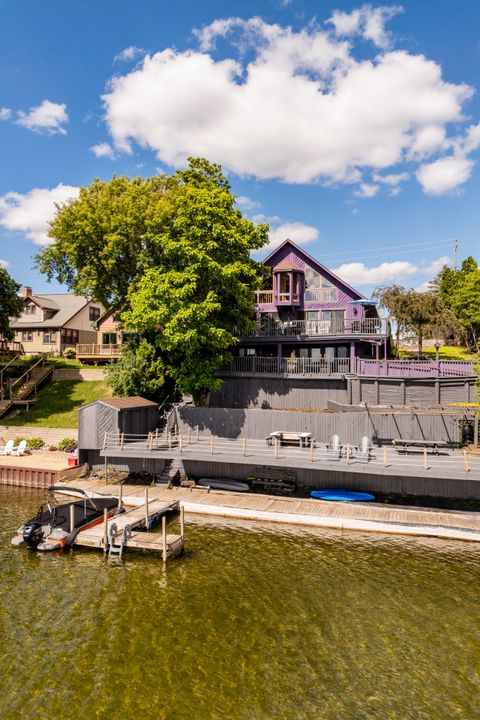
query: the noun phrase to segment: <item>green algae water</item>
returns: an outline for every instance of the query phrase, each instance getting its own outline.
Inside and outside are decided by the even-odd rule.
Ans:
[[[105,560],[100,553],[88,550],[45,555],[9,546],[16,527],[33,514],[45,494],[0,487],[1,577],[0,717],[4,720],[136,719],[327,720],[472,720],[480,718],[480,545],[318,531],[308,532],[249,524],[217,524],[199,519],[186,524],[186,555],[164,567],[158,557],[129,553],[123,562]]]

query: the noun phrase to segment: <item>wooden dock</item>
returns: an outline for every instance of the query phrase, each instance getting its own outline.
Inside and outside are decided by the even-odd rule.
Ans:
[[[161,553],[164,562],[181,554],[184,548],[184,532],[183,511],[180,507],[178,500],[165,501],[157,498],[150,501],[147,497],[145,502],[129,509],[113,518],[104,517],[103,522],[80,532],[75,539],[74,546],[90,547],[111,553],[121,554],[124,549],[131,548],[151,551]],[[176,512],[180,512],[181,524],[181,531],[180,535],[167,534],[167,516]],[[162,532],[149,532],[150,527],[161,521]],[[106,487],[107,494],[111,495],[110,487]]]
[[[272,496],[255,493],[238,493],[216,490],[154,487],[148,489],[150,497],[164,503],[179,502],[181,507],[187,514],[202,515],[315,527],[433,537],[480,542],[480,513],[404,506],[395,506],[372,503],[339,503],[300,498]],[[144,487],[136,485],[106,485],[101,481],[85,480],[75,482],[76,486],[94,495],[117,495],[121,493],[125,504],[142,508],[143,504]],[[68,492],[67,484],[64,492]]]

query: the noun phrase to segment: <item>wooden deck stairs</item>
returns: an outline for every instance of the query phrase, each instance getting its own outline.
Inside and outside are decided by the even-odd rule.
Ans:
[[[31,396],[36,394],[37,388],[49,379],[53,372],[53,367],[46,362],[43,357],[39,362],[30,369],[22,376],[12,384],[11,398],[0,401],[0,418],[7,414],[13,406],[20,404],[24,404]]]

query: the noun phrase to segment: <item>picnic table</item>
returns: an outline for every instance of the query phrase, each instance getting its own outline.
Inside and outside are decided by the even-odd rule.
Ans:
[[[267,445],[272,446],[276,440],[280,445],[288,443],[298,443],[300,447],[308,447],[312,441],[312,437],[310,432],[280,431],[273,431],[266,439]]]
[[[439,450],[448,446],[448,442],[441,440],[417,440],[399,439],[397,438],[392,440],[392,445],[400,452],[418,451],[418,449],[425,448],[435,454],[439,455]]]

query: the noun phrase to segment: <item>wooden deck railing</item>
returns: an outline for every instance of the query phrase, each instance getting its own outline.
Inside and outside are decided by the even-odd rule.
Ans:
[[[360,320],[298,320],[286,322],[271,320],[260,320],[252,331],[236,333],[244,337],[256,337],[299,336],[310,337],[335,336],[350,336],[363,335],[388,336],[390,332],[390,323],[388,318],[369,318]]]
[[[77,344],[76,351],[77,358],[85,357],[90,358],[100,357],[101,358],[108,357],[117,358],[120,356],[121,346],[116,344],[109,344],[105,345],[101,344]]]

